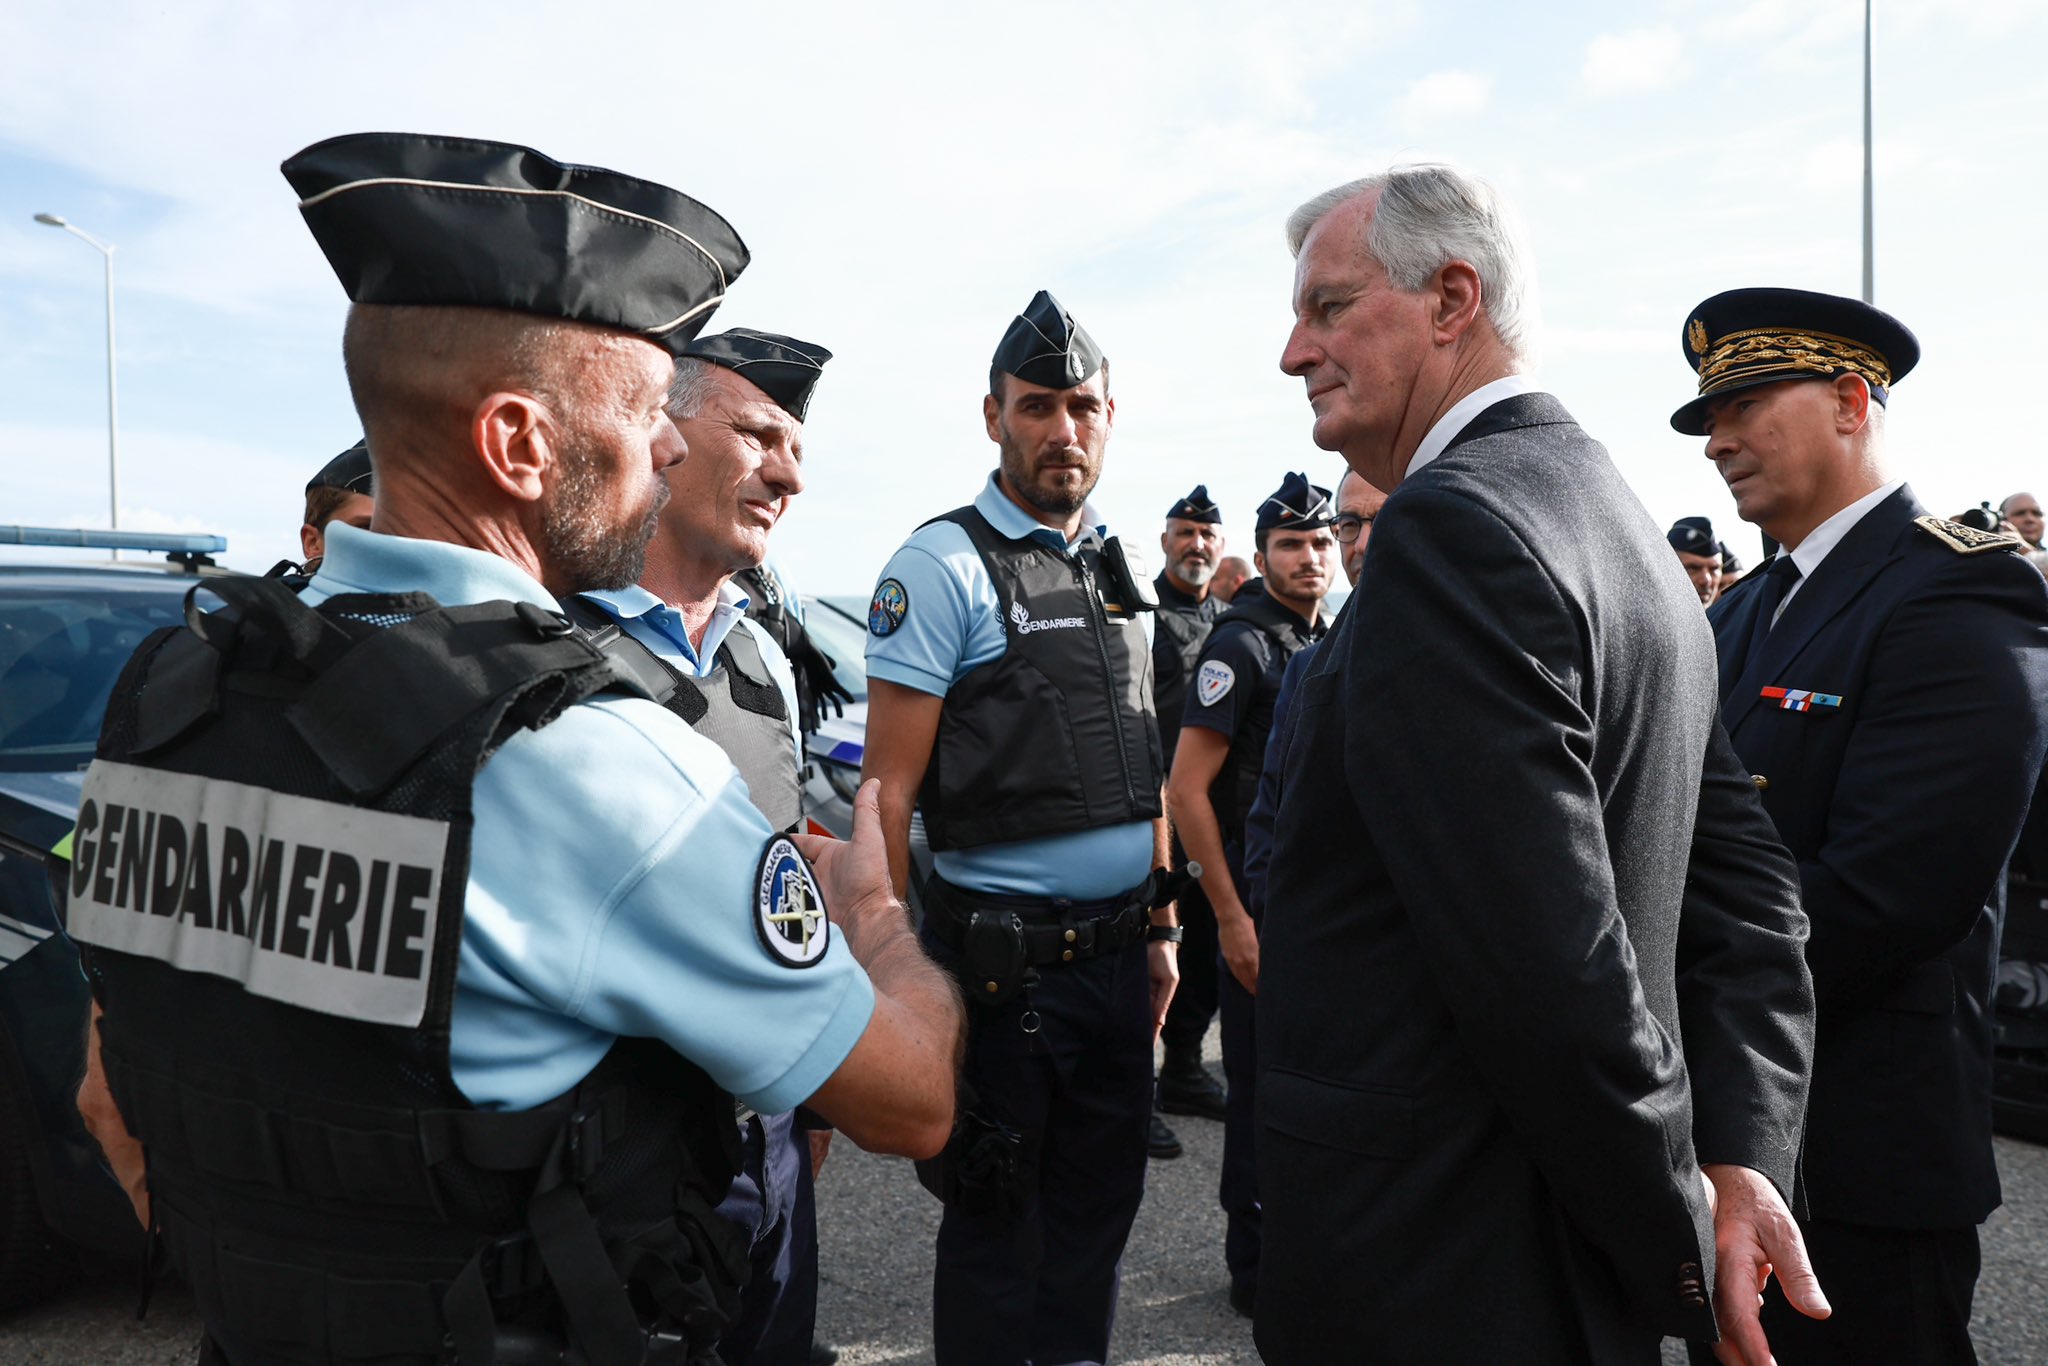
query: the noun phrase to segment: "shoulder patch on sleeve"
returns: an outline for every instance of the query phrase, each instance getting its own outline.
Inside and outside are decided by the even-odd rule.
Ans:
[[[1956,522],[1930,515],[1915,518],[1915,525],[1938,540],[1956,553],[1966,555],[1996,550],[2020,551],[2026,548],[2017,537],[1982,531]]]
[[[893,577],[882,580],[877,586],[869,609],[867,622],[870,633],[878,637],[886,637],[899,627],[907,615],[909,604],[907,589],[899,579]]]
[[[1202,663],[1199,669],[1196,683],[1198,700],[1204,706],[1213,706],[1231,691],[1236,681],[1236,674],[1232,667],[1220,660],[1210,659]]]
[[[823,959],[830,945],[831,929],[821,889],[808,862],[789,838],[779,835],[766,843],[758,868],[755,928],[764,948],[779,965],[793,969],[808,968]]]

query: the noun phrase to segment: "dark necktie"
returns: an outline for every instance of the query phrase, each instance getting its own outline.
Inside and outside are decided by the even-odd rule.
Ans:
[[[1801,575],[1801,571],[1789,553],[1780,552],[1767,571],[1759,591],[1756,615],[1753,620],[1745,662],[1753,663],[1771,630],[1779,607]]]

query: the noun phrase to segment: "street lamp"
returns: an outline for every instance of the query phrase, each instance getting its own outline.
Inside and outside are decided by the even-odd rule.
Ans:
[[[38,213],[33,216],[36,222],[61,229],[81,239],[99,251],[104,256],[107,330],[107,375],[108,409],[110,529],[118,529],[118,411],[116,377],[115,315],[114,302],[114,245],[102,242],[56,214]]]

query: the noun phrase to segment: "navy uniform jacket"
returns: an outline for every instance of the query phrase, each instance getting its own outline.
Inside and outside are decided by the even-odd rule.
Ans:
[[[2042,767],[2048,690],[2048,595],[2039,572],[2017,555],[1994,548],[1966,554],[1914,523],[1925,510],[1903,487],[1859,520],[1792,597],[1754,660],[1746,653],[1767,562],[1725,594],[1710,614],[1720,652],[1724,722],[1798,868],[1811,935],[1807,950],[1819,1011],[1803,1173],[1813,1217],[1904,1229],[1978,1224],[2000,1201],[1990,1130],[1991,998],[2003,904],[2004,871]],[[1808,703],[1761,695],[1767,687],[1822,694]]]
[[[1710,1339],[1713,1234],[1696,1163],[1740,1162],[1792,1188],[1813,1023],[1795,871],[1717,721],[1713,639],[1677,559],[1606,454],[1548,394],[1524,394],[1491,406],[1395,490],[1378,517],[1361,581],[1297,693],[1260,944],[1258,1177],[1265,1227],[1255,1338],[1272,1366],[1350,1361],[1559,1366],[1655,1361],[1661,1335]]]
[[[1153,581],[1160,605],[1155,615],[1152,650],[1154,671],[1153,692],[1163,758],[1170,769],[1190,681],[1204,644],[1224,605],[1209,594],[1198,600],[1175,586],[1163,570]]]

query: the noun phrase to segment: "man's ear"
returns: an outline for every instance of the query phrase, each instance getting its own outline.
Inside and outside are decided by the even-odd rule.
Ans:
[[[1835,377],[1832,383],[1835,401],[1834,410],[1835,427],[1839,435],[1849,435],[1861,430],[1869,419],[1873,396],[1869,384],[1861,375],[1846,373]]]
[[[1253,557],[1253,566],[1255,573],[1259,576],[1264,576],[1266,572],[1266,564],[1264,552],[1256,550]]]
[[[516,500],[537,503],[544,494],[545,476],[560,456],[556,436],[559,428],[547,406],[533,395],[510,391],[490,394],[478,403],[471,418],[472,449],[491,481]]]
[[[998,421],[1000,410],[999,400],[993,395],[983,395],[983,406],[985,428],[989,439],[1000,444],[1001,439]]]
[[[324,540],[323,529],[309,524],[302,524],[300,531],[303,563],[324,557]]]
[[[1481,282],[1474,267],[1462,260],[1453,260],[1438,270],[1435,275],[1436,299],[1431,318],[1436,344],[1449,345],[1462,338],[1480,315],[1483,307]]]

